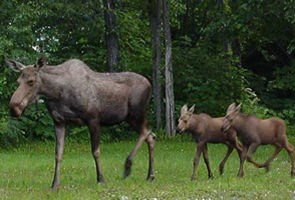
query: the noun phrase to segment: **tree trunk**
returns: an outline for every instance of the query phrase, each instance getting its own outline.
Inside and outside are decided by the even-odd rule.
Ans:
[[[157,130],[161,128],[162,120],[162,103],[161,98],[162,100],[161,79],[161,70],[160,66],[161,58],[161,0],[151,0],[149,1],[150,5],[149,9],[150,15],[150,20],[152,39],[152,52],[153,58],[152,56],[153,68],[152,80],[153,82],[153,99],[155,108],[156,120],[156,126]]]
[[[233,55],[238,58],[238,66],[241,67],[242,67],[242,59],[241,46],[240,42],[238,38],[235,38],[233,41],[233,46],[232,44],[233,51]]]
[[[104,13],[105,25],[105,36],[107,51],[107,65],[108,69],[110,72],[117,71],[118,69],[119,48],[118,41],[118,36],[116,32],[116,24],[114,11],[115,7],[115,0],[104,0],[104,5],[105,9]]]
[[[166,106],[166,132],[168,136],[172,136],[175,135],[175,120],[174,116],[175,108],[174,98],[173,79],[172,57],[171,30],[170,32],[169,17],[169,12],[168,7],[167,0],[162,0],[163,10],[163,21],[165,40],[165,90],[166,102],[165,100]]]

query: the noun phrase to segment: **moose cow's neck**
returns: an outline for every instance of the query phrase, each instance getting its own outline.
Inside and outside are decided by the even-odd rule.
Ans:
[[[51,66],[46,66],[39,71],[39,85],[40,83],[38,94],[43,95],[47,98],[50,99],[54,99],[59,98],[60,95],[62,91],[63,80],[64,81],[62,77],[64,77],[63,74],[55,73],[53,73],[53,70],[47,70],[53,67]]]
[[[87,85],[87,81],[89,81],[90,71],[89,67],[83,62],[76,59],[72,59],[65,62],[60,65],[56,66],[46,66],[42,67],[39,71],[39,79],[40,85],[38,93],[44,96],[49,99],[60,99],[61,95],[66,92],[73,90],[84,90]]]

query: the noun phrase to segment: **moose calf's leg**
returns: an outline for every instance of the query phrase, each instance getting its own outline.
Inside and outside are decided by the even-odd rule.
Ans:
[[[208,151],[207,144],[204,145],[203,156],[207,169],[208,173],[208,178],[213,178],[213,174],[212,174],[209,162]]]
[[[200,156],[204,149],[204,142],[199,142],[197,145],[196,155],[193,163],[193,172],[191,178],[191,180],[195,180],[196,178],[196,172],[199,162]]]
[[[257,167],[259,167],[260,164],[259,164],[252,159],[252,154],[256,151],[257,147],[261,144],[257,143],[251,143],[247,152],[247,161],[253,164]]]
[[[226,162],[233,150],[233,147],[231,145],[227,145],[228,149],[226,154],[223,160],[220,162],[219,167],[219,171],[220,175],[222,175],[224,171],[224,166]]]
[[[57,188],[60,182],[59,181],[60,169],[60,165],[62,158],[64,147],[65,128],[66,127],[62,124],[55,124],[55,133],[56,139],[55,156],[55,169],[54,178],[51,186],[53,189]]]
[[[271,161],[272,162],[273,160],[279,153],[282,149],[282,147],[278,146],[276,146],[276,148],[274,152],[270,158],[262,164],[259,164],[258,167],[261,168],[263,167],[266,168],[267,171],[269,171],[269,166]]]
[[[240,165],[238,175],[238,177],[241,170],[243,175],[243,167],[242,165],[244,164],[243,157],[243,147],[236,139],[236,141],[235,145],[234,145],[238,153],[238,154],[240,161]],[[246,151],[245,150],[244,161],[246,156]]]
[[[99,183],[104,183],[104,177],[103,177],[99,161],[100,151],[99,146],[100,140],[100,136],[98,122],[95,120],[94,120],[90,122],[88,126],[89,128],[91,139],[91,146],[92,152],[95,162],[96,167],[97,181]]]
[[[295,177],[295,165],[294,161],[295,163],[294,147],[293,145],[287,142],[286,143],[286,147],[285,147],[288,152],[289,156],[290,156],[291,168],[291,176],[294,177]]]
[[[248,147],[243,147],[243,151],[241,152],[240,161],[240,166],[237,176],[239,177],[243,177],[244,175],[244,173],[243,166],[247,156]]]
[[[147,138],[146,141],[148,145],[149,157],[149,163],[147,179],[148,181],[152,181],[154,178],[153,170],[154,166],[153,168],[154,158],[154,150],[155,142],[154,135],[151,133],[150,133]]]

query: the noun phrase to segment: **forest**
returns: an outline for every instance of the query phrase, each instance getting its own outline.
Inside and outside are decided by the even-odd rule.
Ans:
[[[143,75],[149,79],[153,86],[153,93],[148,111],[149,126],[159,138],[173,137],[181,106],[187,103],[190,107],[195,103],[195,113],[204,112],[216,117],[225,115],[227,107],[233,102],[242,103],[242,111],[263,118],[275,116],[284,119],[288,127],[288,135],[295,135],[295,14],[295,0],[277,0],[166,0],[162,1],[152,0],[93,0],[83,1],[53,0],[34,1],[6,0],[0,2],[0,143],[4,146],[16,145],[24,141],[43,140],[54,140],[54,132],[52,120],[42,102],[30,105],[19,120],[10,116],[8,104],[12,94],[17,87],[16,80],[19,74],[9,69],[5,63],[5,59],[13,59],[28,65],[33,64],[41,57],[45,57],[50,65],[59,64],[71,58],[81,59],[94,70],[100,72],[113,72],[132,71]],[[137,133],[126,133],[131,131],[126,124],[102,128],[102,142],[108,142],[133,139],[137,137]],[[86,127],[69,127],[70,138],[79,140],[89,138]]]

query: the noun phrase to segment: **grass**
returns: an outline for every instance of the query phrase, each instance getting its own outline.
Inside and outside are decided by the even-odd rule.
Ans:
[[[208,180],[206,168],[202,158],[198,168],[196,181],[190,181],[192,169],[192,161],[195,154],[195,142],[168,140],[156,142],[155,159],[155,173],[156,179],[152,182],[146,182],[148,156],[146,145],[142,148],[135,158],[131,175],[126,180],[122,180],[123,166],[126,157],[133,147],[134,142],[123,142],[101,145],[101,163],[106,182],[105,184],[96,184],[96,179],[94,162],[90,152],[90,144],[79,144],[67,141],[61,171],[61,185],[57,191],[51,191],[50,187],[54,170],[54,143],[50,142],[29,144],[12,150],[0,150],[0,199],[116,199],[120,200],[141,199],[153,200],[157,199],[295,199],[295,178],[290,178],[290,166],[288,154],[283,150],[272,164],[270,172],[266,173],[263,169],[257,169],[249,163],[245,163],[245,178],[236,178],[239,164],[237,153],[233,153],[225,167],[225,174],[219,177],[218,166],[226,151],[225,145],[209,145],[209,159],[215,178]],[[274,152],[272,147],[263,146],[258,149],[254,158],[258,161],[264,161]]]

